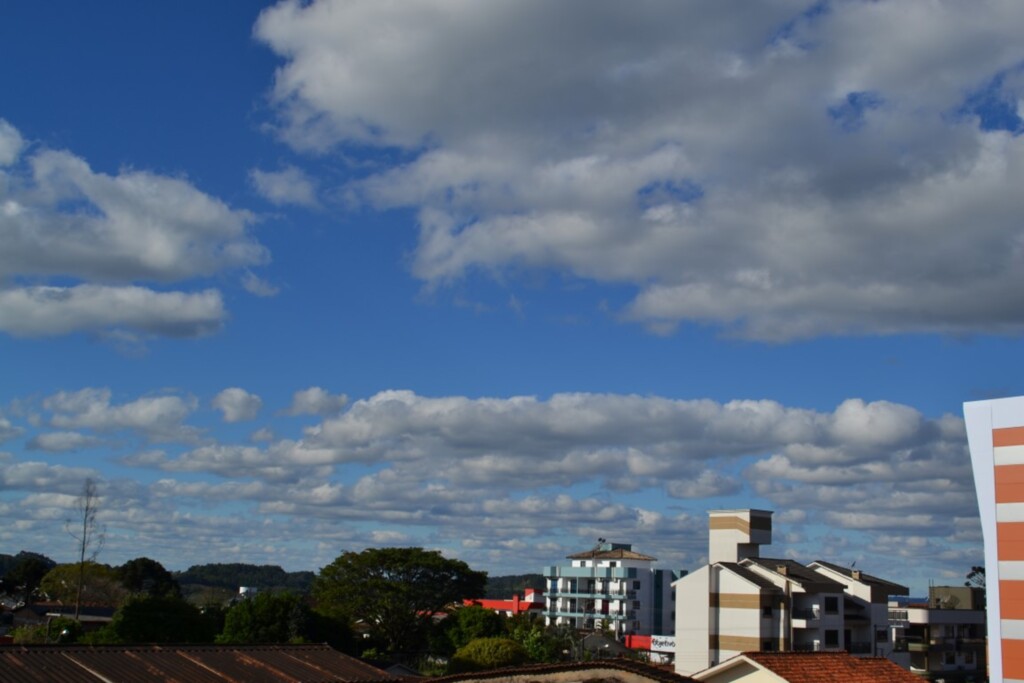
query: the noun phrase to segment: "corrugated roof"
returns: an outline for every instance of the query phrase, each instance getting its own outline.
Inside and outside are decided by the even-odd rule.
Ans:
[[[160,646],[107,646],[25,645],[0,647],[0,683],[94,683],[105,681],[130,683],[149,680],[184,683],[228,683],[234,681],[249,683],[332,683],[362,681],[396,681],[384,671],[323,645],[204,646],[200,645]]]

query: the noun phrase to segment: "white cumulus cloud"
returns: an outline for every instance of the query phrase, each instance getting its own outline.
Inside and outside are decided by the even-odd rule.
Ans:
[[[23,140],[11,124],[0,120],[0,166],[8,167],[0,178],[0,281],[0,331],[19,336],[61,335],[79,331],[158,336],[195,336],[219,330],[226,316],[220,291],[209,289],[191,292],[187,286],[168,290],[167,285],[267,263],[269,251],[249,234],[255,217],[203,192],[186,179],[126,168],[113,175],[94,170],[87,161],[67,151],[44,149],[22,156]],[[34,286],[19,286],[19,280],[30,277]],[[60,284],[47,284],[47,279],[60,279]],[[164,285],[160,290],[151,286],[152,281]]]
[[[315,415],[329,415],[337,413],[347,405],[348,397],[344,394],[331,394],[323,388],[314,386],[294,393],[292,403],[287,412],[292,415],[308,414]]]
[[[663,332],[684,321],[711,324],[731,334],[774,342],[830,334],[1021,332],[1024,315],[1024,238],[1019,227],[1024,177],[1024,137],[988,123],[980,100],[1020,101],[1024,48],[1015,30],[1024,20],[1024,5],[997,0],[919,5],[896,1],[832,3],[822,12],[813,1],[594,4],[589,2],[528,3],[510,0],[473,4],[439,0],[408,4],[373,1],[317,0],[309,3],[283,2],[262,12],[254,33],[284,60],[273,82],[279,134],[295,148],[320,154],[364,145],[403,149],[402,161],[364,174],[343,188],[350,198],[377,208],[408,207],[418,212],[419,242],[411,261],[412,272],[433,288],[478,271],[553,269],[596,281],[632,285],[637,295],[619,314]]]
[[[257,395],[237,387],[232,387],[223,390],[216,395],[212,401],[212,406],[221,412],[226,422],[239,422],[254,419],[262,407],[262,399]]]

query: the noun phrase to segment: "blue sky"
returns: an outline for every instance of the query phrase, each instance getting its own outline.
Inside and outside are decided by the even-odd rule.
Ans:
[[[775,542],[764,554],[851,564],[922,590],[930,582],[958,581],[983,555],[961,411],[963,401],[1024,393],[1018,371],[1024,313],[1021,120],[1023,7],[1015,3],[798,2],[739,3],[319,2],[16,3],[3,9],[0,34],[0,543],[4,553],[29,548],[68,562],[75,548],[62,527],[87,476],[99,480],[109,564],[146,554],[177,570],[196,563],[238,561],[316,570],[342,551],[376,545],[427,545],[497,574],[533,571],[604,538],[635,544],[670,568],[693,569],[705,560],[708,509],[754,507],[775,510]]]

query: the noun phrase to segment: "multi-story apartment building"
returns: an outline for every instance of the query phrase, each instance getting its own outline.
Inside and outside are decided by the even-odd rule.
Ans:
[[[907,595],[909,589],[862,572],[819,561],[806,566],[792,560],[760,557],[760,546],[771,543],[771,511],[751,510],[710,511],[709,564],[676,580],[676,672],[689,676],[742,653],[755,651],[846,650],[852,654],[885,655],[893,648],[888,630],[888,596]]]
[[[991,680],[1006,683],[1024,683],[1024,396],[968,402],[963,406],[984,543],[987,597],[988,668]]]
[[[629,544],[609,543],[602,540],[594,549],[567,556],[571,564],[545,567],[543,571],[547,585],[545,618],[546,624],[566,625],[579,630],[607,629],[619,637],[627,634],[646,635],[671,635],[674,627],[674,594],[671,583],[679,576],[670,570],[652,568],[656,558],[634,551]]]
[[[984,589],[961,586],[931,586],[927,603],[899,603],[894,601],[889,604],[890,623],[895,651],[890,658],[926,680],[943,680],[949,683],[984,680],[986,670],[986,614]]]

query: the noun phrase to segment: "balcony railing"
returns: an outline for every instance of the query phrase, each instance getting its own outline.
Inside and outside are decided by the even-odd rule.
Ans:
[[[627,619],[627,615],[623,613],[603,613],[590,611],[584,612],[567,609],[554,609],[545,612],[545,616],[552,619],[559,618],[580,618],[602,620],[600,619],[623,620]]]
[[[894,650],[900,652],[938,652],[961,651],[977,651],[984,650],[986,646],[984,638],[932,638],[928,639],[918,636],[908,636],[897,639],[894,644]]]
[[[578,598],[595,599],[618,600],[635,599],[636,595],[636,591],[607,591],[578,589],[574,591],[573,590],[548,590],[547,596],[551,598]]]

